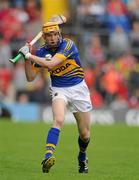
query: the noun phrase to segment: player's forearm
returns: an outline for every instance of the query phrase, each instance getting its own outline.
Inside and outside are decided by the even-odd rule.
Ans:
[[[27,80],[28,81],[30,82],[34,80],[37,75],[38,71],[35,70],[31,64],[30,61],[26,60],[25,63],[25,72]]]
[[[29,58],[29,60],[30,60],[38,64],[42,67],[44,67],[48,68],[48,64],[45,58],[42,58],[31,54]]]
[[[45,67],[49,69],[53,69],[53,68],[61,63],[62,63],[63,59],[64,58],[60,58],[56,56],[56,55],[52,57],[52,59],[47,58],[49,59],[45,58],[47,57],[44,58],[36,56],[31,54],[29,50],[29,46],[27,45],[23,46],[19,51],[20,52],[24,55],[25,59],[29,60],[30,62],[30,60],[38,64],[42,67]]]
[[[40,65],[40,66],[45,67],[49,69],[52,69],[53,68],[62,62],[64,60],[54,57],[50,60],[49,58],[47,61],[47,58],[42,58],[31,54],[29,58],[29,60],[30,60]]]

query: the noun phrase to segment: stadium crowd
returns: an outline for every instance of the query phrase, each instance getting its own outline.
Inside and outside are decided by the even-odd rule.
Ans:
[[[80,0],[78,1],[70,0],[70,18],[68,18],[68,24],[63,31],[65,30],[66,34],[70,34],[76,41],[80,51],[82,63],[85,70],[85,78],[91,93],[91,98],[95,108],[104,108],[108,106],[112,108],[139,108],[139,0]],[[5,0],[0,0],[0,17],[1,21],[0,26],[0,101],[9,102],[13,102],[17,101],[23,103],[34,102],[44,104],[49,104],[50,101],[48,89],[49,81],[49,76],[47,76],[47,72],[42,72],[36,81],[32,83],[27,83],[26,80],[24,70],[24,65],[22,61],[19,62],[15,65],[11,64],[8,60],[17,54],[18,50],[25,42],[30,40],[33,36],[39,32],[42,24],[41,15],[41,2],[38,0],[15,0],[11,1]]]

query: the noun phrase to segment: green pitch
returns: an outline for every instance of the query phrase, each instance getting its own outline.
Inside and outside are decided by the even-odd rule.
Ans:
[[[77,143],[77,129],[75,125],[64,125],[60,137],[60,141],[56,150],[55,154],[56,160],[56,164],[52,168],[49,174],[43,174],[41,171],[41,165],[40,165],[44,155],[45,143],[45,137],[50,125],[42,123],[36,123],[32,124],[28,123],[14,123],[4,120],[0,120],[0,180],[84,180],[139,180],[139,127],[128,127],[125,125],[121,124],[109,126],[102,126],[96,125],[92,126],[91,142],[88,149],[89,167],[89,174],[77,174],[77,152],[78,148]]]

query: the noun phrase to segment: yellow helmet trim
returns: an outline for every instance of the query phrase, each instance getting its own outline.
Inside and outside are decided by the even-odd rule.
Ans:
[[[55,22],[48,22],[44,24],[42,28],[42,32],[45,33],[49,33],[54,31],[55,32],[60,32],[60,30],[58,24]]]

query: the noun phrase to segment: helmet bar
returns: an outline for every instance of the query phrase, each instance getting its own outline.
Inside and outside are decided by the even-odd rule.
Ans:
[[[55,22],[48,22],[44,24],[42,28],[42,32],[45,33],[49,33],[53,31],[56,32],[60,32],[60,30],[58,24]]]

